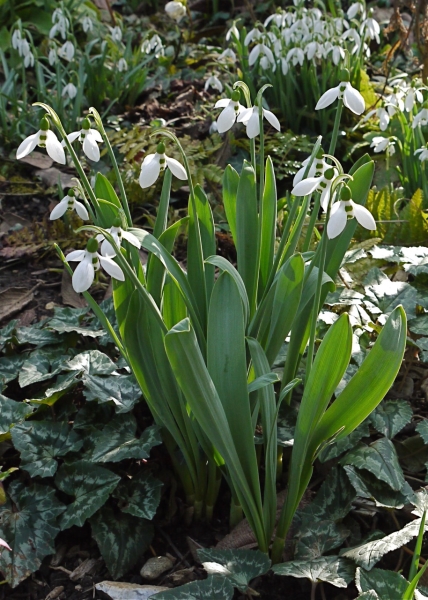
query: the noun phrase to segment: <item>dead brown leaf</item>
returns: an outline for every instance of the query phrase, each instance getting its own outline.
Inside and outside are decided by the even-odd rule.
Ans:
[[[7,233],[13,228],[15,228],[17,224],[22,227],[27,227],[31,226],[31,222],[24,218],[11,212],[4,212],[2,215],[2,222],[0,225],[0,238]]]
[[[35,321],[37,316],[36,311],[34,308],[30,308],[21,313],[18,320],[18,326],[21,327],[26,327],[30,325]]]
[[[46,154],[40,152],[34,151],[30,155],[25,157],[21,159],[21,161],[39,169],[47,169],[51,167],[54,161]]]
[[[71,188],[74,185],[73,180],[73,176],[67,173],[61,171],[55,167],[49,167],[51,168],[36,171],[35,175],[40,178],[43,183],[49,187],[58,185],[59,179],[63,189]]]
[[[29,245],[17,246],[9,246],[5,247],[0,250],[0,258],[7,260],[22,258],[22,257],[32,255],[45,245],[43,244],[27,244]]]
[[[70,306],[74,308],[82,308],[87,306],[87,302],[81,294],[76,293],[72,286],[72,279],[68,272],[64,269],[62,276],[61,289],[61,293],[62,299],[64,304]]]
[[[31,302],[34,298],[33,289],[29,289],[20,287],[12,287],[0,292],[0,321],[5,318],[10,316],[15,313],[20,311],[25,306]]]

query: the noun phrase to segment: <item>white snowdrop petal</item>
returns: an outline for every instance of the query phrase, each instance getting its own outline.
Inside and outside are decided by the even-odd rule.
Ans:
[[[341,202],[337,202],[337,209],[334,204],[331,213],[330,218],[327,224],[327,235],[329,239],[333,239],[342,233],[347,223],[347,214],[344,207]]]
[[[360,225],[369,230],[376,230],[376,223],[371,213],[363,206],[352,202],[353,212],[354,216]]]
[[[77,132],[72,132],[72,133],[67,135],[67,138],[70,143],[72,143],[79,137],[81,132],[79,131],[75,131]],[[61,144],[63,148],[65,145],[65,141],[62,141]]]
[[[175,159],[165,156],[167,165],[175,177],[182,180],[187,180],[187,174],[185,168],[182,166],[180,162]]]
[[[85,255],[85,250],[75,250],[70,253],[66,256],[66,260],[69,261],[81,261],[84,259]]]
[[[223,133],[227,131],[235,124],[236,114],[234,109],[233,104],[230,104],[222,111],[217,120],[217,127],[219,133]]]
[[[93,161],[97,163],[100,159],[100,153],[99,148],[94,138],[88,133],[85,136],[83,143],[83,150],[87,157]]]
[[[143,189],[149,187],[154,184],[158,177],[160,172],[160,165],[159,158],[156,154],[154,155],[150,155],[145,158],[142,165],[139,180],[139,184]]]
[[[321,97],[318,101],[315,107],[315,110],[320,110],[325,108],[334,102],[338,98],[339,94],[339,85],[326,91]]]
[[[361,94],[348,83],[348,85],[344,93],[343,97],[344,105],[357,115],[359,115],[363,113],[365,109],[365,104],[364,99]]]
[[[17,159],[21,159],[31,153],[37,145],[39,140],[39,132],[36,133],[25,138],[20,145],[17,150],[16,157]]]
[[[99,256],[100,263],[104,270],[112,277],[120,281],[124,281],[125,277],[122,270],[111,258],[107,257]]]
[[[123,239],[124,239],[136,247],[139,248],[141,247],[141,244],[139,240],[135,235],[130,232],[126,231],[122,231],[122,235]]]
[[[110,243],[110,242],[105,239],[104,240],[103,242],[102,242],[100,250],[102,255],[106,257],[112,257],[116,256],[116,253],[113,247]]]
[[[217,101],[214,106],[216,108],[224,108],[228,106],[231,101],[227,98],[224,98]]]
[[[97,142],[102,142],[103,140],[101,135],[99,131],[91,128],[90,130],[89,128],[89,133],[93,139]]]
[[[311,177],[305,179],[301,181],[292,189],[291,193],[296,196],[304,196],[309,194],[316,190],[320,182],[320,177]]]
[[[249,67],[250,66],[254,65],[258,58],[260,54],[261,49],[261,45],[257,44],[251,51],[248,60]]]
[[[246,126],[246,132],[249,139],[252,139],[258,135],[259,135],[260,131],[260,123],[259,118],[258,111],[253,111],[253,113],[249,119],[248,120]]]
[[[50,220],[55,220],[59,218],[64,215],[67,210],[68,206],[68,198],[66,197],[56,205],[50,214]]]
[[[7,548],[10,551],[12,551],[12,549],[8,544],[6,541],[1,538],[0,539],[0,546]]]
[[[240,122],[244,123],[246,125],[251,117],[255,109],[255,106],[254,108],[250,107],[251,108],[244,108],[242,111],[241,109],[237,118],[237,121]]]
[[[80,202],[76,200],[74,202],[74,208],[79,217],[83,220],[89,220],[89,215],[87,210],[83,203]]]
[[[265,109],[263,109],[263,114],[266,119],[273,127],[279,131],[280,131],[280,125],[279,121],[275,115],[270,111]]]
[[[94,267],[91,261],[91,258],[85,257],[80,263],[77,267],[72,277],[72,284],[73,288],[77,293],[81,293],[89,289],[93,282],[94,278]]]
[[[59,141],[56,136],[51,130],[47,130],[46,133],[47,137],[46,144],[46,149],[48,154],[52,159],[61,164],[66,164],[65,152]]]

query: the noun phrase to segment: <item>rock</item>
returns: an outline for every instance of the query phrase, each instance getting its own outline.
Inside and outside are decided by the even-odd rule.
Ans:
[[[95,585],[96,589],[108,595],[113,600],[145,600],[157,593],[170,589],[162,586],[140,585],[123,582],[103,581]]]
[[[146,562],[140,571],[140,575],[145,579],[150,580],[154,580],[161,576],[165,572],[170,570],[173,566],[173,562],[169,558],[165,556],[160,556],[151,558]]]

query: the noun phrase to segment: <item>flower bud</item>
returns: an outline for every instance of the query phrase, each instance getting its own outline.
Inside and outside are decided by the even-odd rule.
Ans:
[[[342,69],[340,73],[340,81],[343,82],[349,82],[350,80],[350,75],[349,70],[345,68],[346,69]]]
[[[40,130],[46,131],[50,129],[50,125],[48,119],[45,117],[43,117],[40,122]]]
[[[239,90],[236,90],[232,92],[231,96],[231,100],[234,102],[239,102],[240,98],[240,94]]]
[[[98,241],[94,238],[90,238],[87,243],[86,250],[91,253],[97,252],[98,248]]]
[[[344,185],[341,191],[341,193],[340,197],[342,201],[347,201],[351,200],[352,196],[352,194],[350,188],[346,185]]]
[[[72,198],[76,197],[75,196],[75,193],[73,188],[70,188],[67,193],[68,196]]]
[[[88,118],[85,118],[82,123],[82,129],[89,130],[91,126],[90,122]]]
[[[165,152],[165,146],[163,142],[160,142],[157,146],[156,152],[159,154],[164,154]]]

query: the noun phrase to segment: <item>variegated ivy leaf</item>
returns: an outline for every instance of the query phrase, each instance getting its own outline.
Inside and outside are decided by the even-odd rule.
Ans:
[[[6,384],[15,379],[18,375],[23,363],[25,359],[23,355],[14,354],[16,355],[6,356],[0,357],[0,384]],[[0,385],[0,390],[3,387]]]
[[[23,364],[19,371],[18,381],[21,388],[25,387],[31,384],[44,381],[52,378],[64,370],[65,360],[69,357],[63,356],[58,356],[57,353],[47,352],[35,350]]]
[[[13,481],[8,488],[8,494],[10,498],[4,506],[0,507],[0,537],[6,540],[12,548],[13,552],[0,552],[0,570],[11,587],[15,587],[39,568],[44,557],[55,552],[54,541],[59,531],[56,518],[64,511],[65,506],[57,500],[54,488],[38,484],[27,487],[17,481]]]
[[[156,600],[231,600],[234,594],[234,589],[228,578],[214,576],[210,576],[206,579],[201,581],[195,581],[185,585],[166,591],[156,594]]]
[[[33,412],[34,408],[23,402],[18,402],[8,398],[0,393],[0,435],[8,433],[11,428],[18,423],[23,421],[27,416]]]
[[[397,281],[392,281],[379,269],[375,267],[369,271],[364,282],[366,295],[370,302],[371,302],[382,311],[383,315],[389,315],[400,303],[404,308],[409,319],[410,318],[416,316],[417,290],[407,282]]]
[[[407,503],[413,501],[415,496],[413,491],[409,484],[405,481],[401,490],[397,491],[392,490],[387,484],[381,481],[374,475],[368,471],[364,470],[358,470],[354,467],[350,465],[346,465],[344,469],[348,477],[358,496],[374,500],[376,506],[390,508],[395,508],[400,509]]]
[[[149,473],[141,472],[131,480],[125,480],[121,482],[112,495],[120,501],[119,506],[122,512],[128,513],[140,518],[144,518],[150,520],[155,516],[157,508],[160,502],[162,482],[156,479]]]
[[[75,373],[63,373],[58,376],[55,384],[47,388],[39,398],[32,398],[28,401],[32,404],[39,405],[43,404],[51,406],[60,398],[74,386],[78,383]]]
[[[369,445],[361,444],[349,452],[341,461],[341,465],[352,465],[360,469],[365,469],[371,472],[379,479],[387,483],[393,490],[398,491],[402,489],[405,482],[403,473],[399,463],[396,451],[394,446],[390,440],[386,438],[382,438]]]
[[[49,477],[54,475],[57,469],[58,465],[56,458],[64,456],[70,452],[75,452],[81,449],[83,441],[78,434],[69,427],[67,421],[58,422],[48,421],[29,421],[15,426],[12,430],[12,438],[14,446],[21,454],[21,467],[27,471],[32,476]]]
[[[313,523],[323,520],[327,520],[336,521],[344,518],[350,511],[355,496],[355,492],[348,479],[344,471],[339,465],[331,469],[313,501],[302,509],[298,511],[297,516],[301,519],[303,524],[313,525]]]
[[[390,600],[393,598],[402,598],[407,587],[408,583],[402,575],[396,572],[375,568],[369,572],[357,567],[355,581],[356,587],[360,593],[368,592],[374,590],[380,600]]]
[[[82,378],[84,386],[83,393],[87,401],[109,402],[113,402],[117,413],[125,413],[131,411],[135,404],[141,400],[141,390],[136,381],[133,375],[125,375],[119,374],[115,376],[85,375]]]
[[[428,444],[428,420],[423,420],[418,423],[416,427],[416,430],[419,434],[425,443],[426,444]]]
[[[104,353],[98,350],[92,350],[80,353],[67,362],[67,370],[78,371],[91,375],[111,375],[116,369],[116,364]]]
[[[349,550],[341,551],[341,556],[354,560],[360,566],[367,570],[371,570],[378,561],[386,554],[401,547],[406,544],[412,539],[418,535],[422,519],[418,518],[408,524],[400,530],[386,536],[381,539],[372,541],[353,548]],[[428,523],[425,527],[425,532],[428,528]]]
[[[275,574],[300,578],[306,578],[315,583],[323,581],[331,584],[337,587],[346,588],[353,579],[354,575],[354,568],[351,562],[335,556],[328,556],[326,557],[321,557],[311,560],[292,561],[275,565],[271,568]]]
[[[74,501],[67,506],[66,510],[62,516],[60,524],[62,530],[69,528],[73,525],[82,526],[87,518],[91,517],[96,511],[104,505],[110,494],[115,488],[120,480],[120,476],[116,475],[106,468],[95,465],[87,461],[81,460],[70,464],[63,464],[60,468],[55,478],[55,482],[58,488],[65,493],[74,496]]]
[[[267,556],[262,552],[242,549],[227,550],[213,549],[197,549],[198,557],[209,575],[221,575],[229,579],[234,586],[238,588],[241,592],[245,592],[250,581],[256,577],[265,573],[270,569],[271,562]]]
[[[341,546],[345,539],[349,536],[350,532],[344,525],[336,523],[330,520],[312,522],[312,526],[309,525],[298,533],[295,551],[295,560],[301,560],[305,559],[310,560],[319,557],[330,550]]]
[[[140,459],[147,458],[152,447],[161,443],[160,428],[156,425],[146,428],[140,438],[135,438],[137,425],[136,421],[132,414],[117,414],[95,437],[95,447],[91,458],[95,462],[118,462],[125,459]]]
[[[4,327],[0,329],[0,351],[15,338],[16,332],[17,320],[12,320]]]
[[[360,441],[362,439],[370,435],[368,423],[368,420],[366,420],[347,436],[339,441],[327,445],[321,452],[318,458],[322,462],[326,462],[341,455],[342,453],[355,447]]]
[[[421,517],[425,513],[423,512],[428,512],[428,491],[425,487],[416,492],[412,501],[412,504],[414,504],[415,508],[412,512],[414,514]]]
[[[100,326],[98,329],[82,326],[85,315],[88,313],[88,308],[75,309],[69,308],[54,308],[54,317],[48,320],[46,324],[46,328],[62,333],[76,333],[84,336],[93,337],[99,337],[104,335],[104,331]]]
[[[371,591],[363,592],[361,595],[360,593],[357,600],[380,600],[379,597],[374,590],[369,590]]]
[[[20,327],[16,332],[17,341],[19,345],[30,344],[40,348],[47,345],[60,344],[65,339],[53,331],[51,331],[42,327],[43,323],[39,322],[35,324],[27,327]]]
[[[138,561],[142,561],[144,553],[148,548],[153,536],[153,525],[149,521],[119,512],[115,512],[111,507],[105,506],[90,519],[92,534],[96,541],[110,573],[113,579],[118,579],[132,568]]]
[[[385,400],[379,404],[370,417],[371,422],[378,432],[391,439],[412,420],[413,413],[410,404],[404,400],[394,399],[392,400]]]

